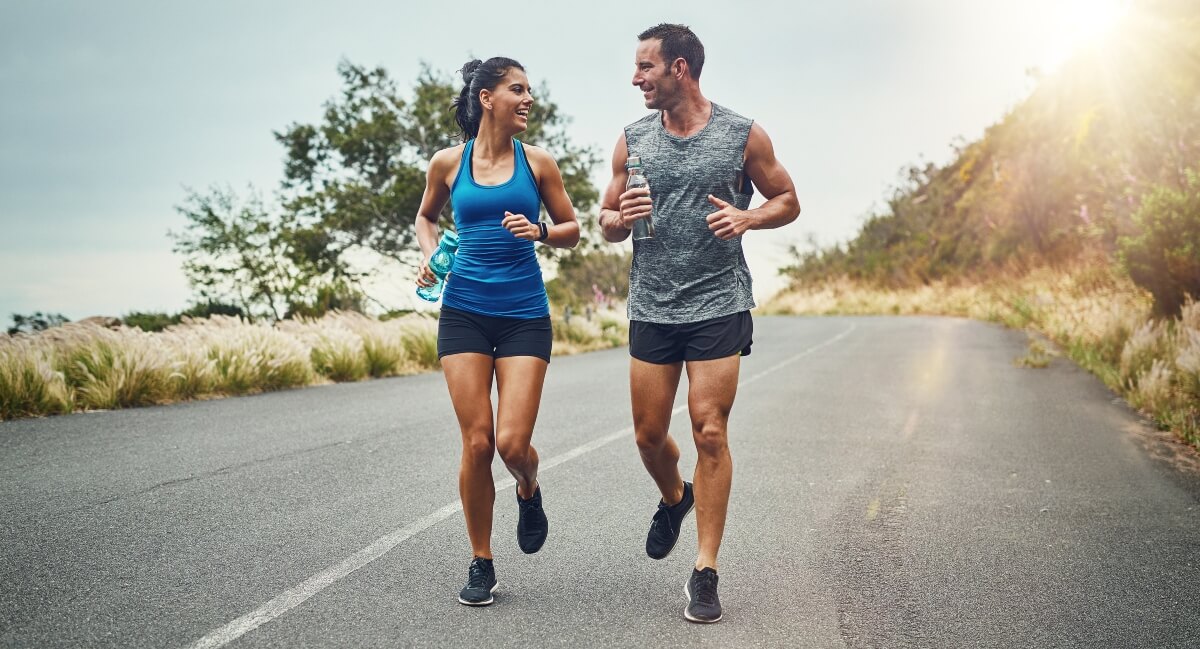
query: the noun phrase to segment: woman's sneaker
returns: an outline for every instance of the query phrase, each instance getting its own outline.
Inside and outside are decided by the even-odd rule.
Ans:
[[[468,582],[459,593],[459,602],[465,605],[474,606],[483,606],[492,604],[494,600],[492,594],[498,586],[494,571],[493,560],[476,557],[472,561],[469,567]]]
[[[540,485],[529,499],[522,499],[518,492],[517,499],[519,510],[519,517],[517,527],[517,537],[519,548],[528,555],[537,552],[545,542],[548,531],[548,522],[542,507]]]
[[[684,481],[683,496],[679,503],[672,505],[667,505],[661,500],[653,517],[646,543],[646,552],[652,559],[662,559],[669,555],[675,546],[679,536],[683,519],[691,512],[694,505],[694,500],[692,484]]]
[[[689,601],[684,611],[685,618],[689,621],[699,623],[711,623],[718,622],[722,617],[722,610],[717,593],[718,576],[715,570],[710,567],[702,570],[694,570],[691,577],[685,585],[684,592]]]

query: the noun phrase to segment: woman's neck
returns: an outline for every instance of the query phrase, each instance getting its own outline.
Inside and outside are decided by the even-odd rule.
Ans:
[[[493,128],[487,128],[482,125],[476,139],[474,147],[476,155],[490,159],[505,158],[511,156],[514,148],[513,135]]]

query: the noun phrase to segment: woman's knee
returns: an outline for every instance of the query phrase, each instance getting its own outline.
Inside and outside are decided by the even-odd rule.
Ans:
[[[481,463],[491,463],[496,449],[495,444],[490,431],[479,430],[468,433],[464,432],[463,443],[463,448],[464,458]]]
[[[502,460],[507,465],[516,465],[523,464],[526,460],[528,456],[530,448],[529,439],[529,435],[503,434],[498,434],[497,450]]]
[[[666,443],[668,435],[668,431],[665,427],[653,426],[641,426],[635,428],[635,438],[639,451],[643,453],[655,453],[662,449]]]

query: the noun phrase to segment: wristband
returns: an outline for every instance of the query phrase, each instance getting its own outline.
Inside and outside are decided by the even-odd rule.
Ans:
[[[540,230],[540,236],[538,240],[539,242],[544,241],[549,237],[548,228],[545,222],[539,221],[538,225]]]

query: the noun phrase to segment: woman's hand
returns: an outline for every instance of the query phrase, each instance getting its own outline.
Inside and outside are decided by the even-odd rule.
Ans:
[[[420,287],[429,287],[434,285],[437,281],[436,277],[429,267],[429,259],[427,256],[421,263],[416,280],[417,286]]]
[[[535,242],[541,238],[541,231],[538,225],[529,221],[523,214],[516,214],[506,211],[503,219],[501,225],[505,228],[517,238]]]

